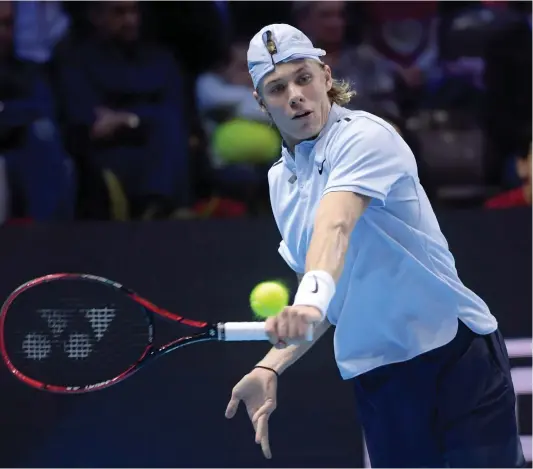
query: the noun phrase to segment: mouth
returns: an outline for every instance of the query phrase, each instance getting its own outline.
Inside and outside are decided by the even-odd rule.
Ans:
[[[295,115],[292,119],[295,120],[299,119],[304,118],[312,114],[312,111],[303,111]]]

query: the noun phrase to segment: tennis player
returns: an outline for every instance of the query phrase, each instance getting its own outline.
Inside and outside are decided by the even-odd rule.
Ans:
[[[282,158],[268,171],[271,205],[282,239],[278,252],[301,279],[293,305],[266,321],[273,348],[234,388],[225,416],[232,418],[243,400],[255,429],[255,438],[266,458],[271,458],[268,434],[268,419],[277,406],[276,393],[278,378],[313,346],[331,324],[335,326],[334,353],[342,378],[353,382],[372,467],[520,467],[525,464],[516,424],[514,392],[505,345],[495,319],[484,302],[461,282],[445,239],[419,179],[413,153],[391,125],[370,113],[343,108],[353,94],[347,85],[333,80],[330,68],[321,61],[326,52],[316,48],[302,32],[288,25],[274,24],[261,29],[251,40],[248,52],[248,65],[257,100],[283,136]],[[305,342],[304,335],[309,323],[315,326],[314,342]]]

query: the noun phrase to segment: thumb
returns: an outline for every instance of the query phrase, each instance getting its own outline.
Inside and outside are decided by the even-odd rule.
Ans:
[[[225,412],[225,417],[229,419],[233,418],[237,411],[240,401],[240,399],[233,396],[232,396],[229,402]]]

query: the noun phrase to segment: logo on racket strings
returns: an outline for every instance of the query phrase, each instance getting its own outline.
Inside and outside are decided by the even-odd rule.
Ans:
[[[91,326],[93,335],[77,332],[72,332],[60,342],[62,349],[69,359],[83,359],[88,357],[93,350],[93,346],[103,338],[116,314],[116,309],[106,307],[77,310],[73,309],[41,309],[37,312],[46,320],[50,334],[44,334],[37,332],[27,333],[22,344],[22,348],[27,358],[31,360],[44,360],[50,355],[53,343],[57,343],[69,324],[69,316],[82,313]]]

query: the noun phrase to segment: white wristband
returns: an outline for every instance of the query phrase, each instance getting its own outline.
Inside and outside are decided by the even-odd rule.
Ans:
[[[303,277],[295,296],[293,305],[303,305],[316,307],[322,313],[322,319],[325,319],[329,305],[336,291],[336,285],[334,279],[328,272],[322,271],[308,271]]]

